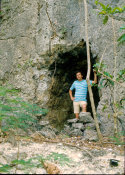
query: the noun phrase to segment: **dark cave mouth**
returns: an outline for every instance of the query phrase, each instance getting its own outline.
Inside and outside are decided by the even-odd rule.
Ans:
[[[50,65],[49,69],[52,74],[51,75],[55,74],[54,75],[54,79],[52,87],[50,89],[50,99],[48,103],[49,113],[49,117],[53,124],[57,126],[62,126],[65,121],[70,118],[74,118],[73,107],[72,102],[69,96],[69,89],[72,84],[76,79],[76,74],[75,76],[76,71],[81,71],[83,75],[83,79],[86,79],[87,69],[87,62],[86,43],[82,40],[75,48],[69,51],[62,53],[64,52],[59,52],[55,62],[54,63]],[[99,93],[97,87],[93,87],[93,93],[95,102],[95,106],[97,107],[100,100],[99,97]],[[87,107],[87,111],[91,112],[92,114],[91,103],[90,105],[89,94],[87,97],[88,104]],[[92,52],[91,54],[91,70],[93,69],[93,66],[96,62],[96,58],[93,58]],[[90,79],[93,80],[94,76],[93,71],[91,71],[91,73]]]

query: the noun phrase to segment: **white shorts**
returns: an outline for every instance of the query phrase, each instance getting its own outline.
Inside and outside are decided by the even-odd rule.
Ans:
[[[74,109],[74,113],[79,113],[80,111],[80,106],[82,109],[83,105],[85,105],[87,106],[87,102],[85,101],[81,101],[75,102],[74,100],[73,105]]]

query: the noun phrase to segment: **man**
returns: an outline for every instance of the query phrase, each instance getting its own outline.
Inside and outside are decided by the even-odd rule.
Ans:
[[[83,80],[83,76],[81,72],[79,70],[77,73],[76,71],[76,76],[77,80],[73,82],[72,86],[70,88],[69,93],[70,97],[73,102],[73,104],[75,116],[78,120],[79,117],[80,107],[82,108],[82,112],[86,112],[87,110],[86,111],[87,105],[87,95],[88,87],[87,82],[84,78]],[[97,78],[96,71],[94,71],[94,81],[90,80],[90,83],[91,85],[97,83]],[[73,97],[72,92],[74,88],[75,90],[75,97]]]

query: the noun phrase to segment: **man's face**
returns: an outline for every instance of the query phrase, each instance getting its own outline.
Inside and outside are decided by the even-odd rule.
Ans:
[[[76,77],[78,80],[82,80],[83,77],[81,73],[79,71],[76,75]]]

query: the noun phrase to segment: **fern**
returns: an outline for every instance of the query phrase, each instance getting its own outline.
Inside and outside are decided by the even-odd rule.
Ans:
[[[2,131],[8,131],[11,129],[16,129],[20,128],[26,131],[27,129],[37,123],[37,121],[35,117],[35,115],[40,114],[46,115],[47,113],[47,109],[42,109],[38,106],[35,104],[31,104],[27,102],[25,102],[18,96],[19,90],[17,90],[11,87],[0,86],[0,96],[2,99],[0,102],[0,121],[4,121],[5,125],[1,127]]]

